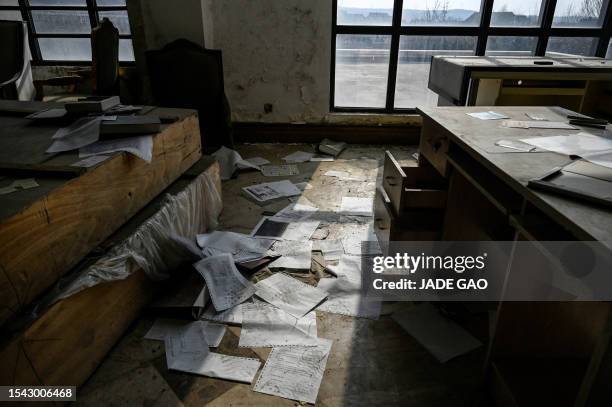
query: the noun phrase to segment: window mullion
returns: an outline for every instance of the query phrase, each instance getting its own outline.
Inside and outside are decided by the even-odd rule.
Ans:
[[[548,45],[548,41],[550,36],[552,24],[554,16],[557,0],[544,0],[545,2],[541,20],[541,31],[538,37],[538,43],[536,48],[535,56],[544,56]]]
[[[482,6],[482,12],[476,49],[476,55],[481,56],[485,55],[489,28],[492,14],[493,4],[494,0],[484,0]]]
[[[28,40],[32,57],[35,62],[38,62],[42,60],[42,56],[36,35],[36,32],[31,13],[29,9],[29,0],[19,0],[18,2],[21,12],[22,18],[26,23],[28,31]]]
[[[99,19],[98,16],[96,0],[86,0],[87,7],[89,16],[91,29],[94,29],[98,24]]]
[[[386,100],[386,110],[391,112],[394,108],[394,103],[396,82],[397,70],[397,66],[399,62],[399,52],[400,32],[403,7],[403,0],[394,0],[394,6],[392,22],[393,33],[392,33],[390,54],[389,59],[388,78]]]

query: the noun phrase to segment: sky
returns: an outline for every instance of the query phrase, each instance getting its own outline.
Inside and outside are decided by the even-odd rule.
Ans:
[[[542,0],[495,0],[494,5],[494,10],[500,10],[502,6],[506,5],[507,10],[522,14],[538,14]],[[393,6],[393,0],[339,0],[339,7],[358,8],[387,8],[391,9]],[[449,9],[455,9],[480,10],[481,0],[449,0]],[[427,9],[428,5],[435,3],[435,0],[404,0],[404,9]],[[558,0],[558,9],[565,10],[569,3],[580,3],[580,1],[570,0]]]

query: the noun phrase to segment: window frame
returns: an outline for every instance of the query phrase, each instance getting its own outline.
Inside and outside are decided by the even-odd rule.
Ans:
[[[18,0],[18,5],[14,6],[0,6],[0,10],[20,11],[22,19],[27,24],[28,32],[28,36],[33,65],[38,66],[68,65],[71,66],[87,66],[91,65],[91,61],[70,60],[55,60],[43,59],[38,40],[40,38],[90,38],[92,33],[37,33],[32,15],[32,11],[40,10],[47,11],[85,11],[88,13],[91,29],[95,28],[98,24],[99,20],[99,12],[110,11],[128,11],[127,3],[123,6],[101,6],[97,4],[97,0],[85,0],[86,5],[80,6],[67,6],[57,5],[53,6],[39,5],[31,5],[29,0]],[[133,47],[133,37],[130,26],[130,34],[120,34],[119,39],[127,39],[132,40]],[[120,66],[134,66],[136,61],[119,61]]]
[[[608,0],[600,28],[587,27],[552,27],[557,0],[542,0],[540,27],[510,27],[490,26],[494,0],[483,0],[481,4],[480,17],[480,24],[476,26],[402,26],[403,0],[394,0],[392,22],[391,26],[363,25],[337,25],[338,0],[332,0],[332,24],[330,70],[330,112],[359,113],[415,113],[417,108],[398,108],[394,107],[400,36],[422,35],[431,36],[466,36],[477,37],[475,56],[485,56],[488,36],[529,36],[538,38],[534,56],[544,56],[550,37],[593,37],[598,38],[598,44],[596,49],[595,56],[605,58],[612,34],[612,0]],[[390,59],[387,83],[386,104],[385,108],[351,107],[335,106],[336,43],[336,37],[340,34],[387,35],[391,37]]]

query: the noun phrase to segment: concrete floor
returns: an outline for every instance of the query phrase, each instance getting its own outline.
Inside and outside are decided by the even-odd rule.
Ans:
[[[334,340],[316,406],[464,406],[481,405],[478,395],[485,347],[442,365],[388,316],[393,310],[411,306],[406,303],[384,304],[382,317],[376,321],[321,312],[317,312],[318,336]],[[163,343],[141,339],[154,321],[154,317],[145,312],[132,326],[85,385],[78,391],[76,404],[98,406],[294,406],[300,403],[252,391],[250,385],[170,371],[166,367]],[[323,217],[339,206],[342,196],[373,196],[377,178],[381,177],[384,149],[390,149],[398,159],[409,160],[414,150],[406,147],[352,146],[333,162],[299,164],[301,174],[289,178],[294,182],[308,181],[313,186],[302,195],[319,207]],[[223,184],[224,210],[220,220],[220,229],[249,233],[265,211],[273,211],[286,206],[287,201],[262,207],[244,198],[240,192],[242,186],[271,180],[256,172],[243,172],[236,178]],[[261,155],[274,163],[281,163],[281,157],[298,150],[312,151],[312,146],[295,144],[274,145],[259,144],[237,146],[244,159]],[[217,351],[225,354],[259,358],[263,363],[271,350],[263,348],[253,349],[238,348],[239,327],[230,327]],[[330,169],[348,171],[355,175],[367,175],[367,182],[343,182],[322,174]],[[332,239],[345,233],[350,224],[323,221],[321,229]],[[486,329],[471,329],[484,342],[487,334]],[[359,218],[353,217],[352,222],[358,222]]]

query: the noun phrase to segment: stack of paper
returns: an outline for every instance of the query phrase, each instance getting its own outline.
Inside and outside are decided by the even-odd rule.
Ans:
[[[264,257],[275,241],[274,239],[255,238],[247,235],[233,232],[221,231],[215,231],[210,233],[197,235],[196,239],[199,246],[203,249],[203,253],[207,256],[213,256],[225,253],[229,253],[233,255],[234,261],[238,263],[260,259]]]
[[[313,241],[308,240],[304,241],[296,241],[282,240],[276,242],[268,252],[267,255],[272,256],[282,256],[272,262],[268,267],[273,270],[277,269],[310,270],[312,253]]]

